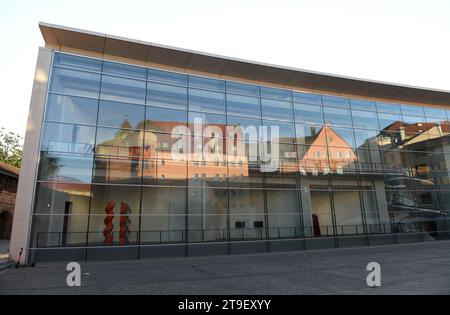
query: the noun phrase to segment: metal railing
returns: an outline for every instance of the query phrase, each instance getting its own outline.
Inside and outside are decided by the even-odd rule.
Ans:
[[[113,238],[112,246],[139,245],[153,245],[195,243],[219,242],[279,240],[285,239],[322,238],[339,237],[384,235],[418,233],[426,233],[430,234],[445,233],[446,237],[449,237],[448,226],[446,229],[433,231],[428,230],[424,231],[423,223],[400,223],[355,225],[292,227],[235,228],[231,229],[197,229],[185,231],[186,230],[169,230],[131,231],[128,235],[128,242],[124,242],[120,243],[119,231],[112,232]],[[33,244],[35,248],[50,247],[67,247],[80,246],[84,247],[95,246],[103,246],[104,237],[102,232],[36,232]]]

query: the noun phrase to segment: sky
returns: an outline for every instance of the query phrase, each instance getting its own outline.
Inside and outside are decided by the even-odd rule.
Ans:
[[[204,52],[297,68],[368,79],[446,90],[450,90],[450,0],[444,0],[262,0],[97,0],[28,0],[0,0],[0,26],[2,40],[0,52],[0,93],[2,101],[0,105],[0,126],[24,137],[38,48],[45,45],[37,25],[39,21],[67,26]]]

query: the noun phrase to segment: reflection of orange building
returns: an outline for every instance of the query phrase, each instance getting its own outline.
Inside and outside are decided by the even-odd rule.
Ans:
[[[333,172],[342,172],[346,166],[358,160],[357,157],[352,148],[345,140],[327,125],[325,125],[320,131],[306,152],[306,153],[299,162],[301,172],[309,172],[317,174],[320,172],[326,173]]]
[[[96,147],[98,171],[96,174],[103,172],[107,181],[118,181],[129,178],[131,174],[138,178],[143,174],[144,179],[157,180],[174,180],[197,179],[207,179],[222,180],[228,177],[247,177],[249,173],[248,156],[240,156],[234,151],[239,140],[235,139],[232,148],[234,152],[227,152],[227,138],[219,138],[212,139],[207,137],[203,139],[201,151],[209,141],[212,150],[217,147],[220,153],[215,156],[213,151],[210,154],[218,159],[209,158],[205,160],[201,159],[197,160],[192,152],[195,144],[193,137],[188,137],[186,142],[191,141],[187,148],[183,148],[174,156],[172,150],[174,143],[183,138],[179,137],[172,138],[172,133],[138,132],[119,131],[115,134],[113,139],[103,142]],[[319,132],[305,154],[299,158],[298,162],[294,159],[289,158],[290,154],[295,154],[295,152],[287,153],[280,157],[279,166],[279,171],[285,173],[302,172],[318,174],[332,172],[340,173],[350,164],[358,160],[352,148],[344,139],[329,126],[325,125]],[[166,131],[174,127],[174,122],[152,122],[152,127]],[[225,136],[226,126],[219,126]]]

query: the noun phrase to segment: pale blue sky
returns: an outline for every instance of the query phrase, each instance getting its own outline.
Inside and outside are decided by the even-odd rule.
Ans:
[[[212,53],[299,68],[397,83],[450,90],[450,0],[280,0],[275,1],[253,0],[141,0],[80,0],[74,1],[64,0],[14,1],[0,0],[0,23],[2,35],[2,43],[0,53],[0,91],[3,101],[0,106],[0,126],[24,136],[38,46],[44,44],[38,28],[39,21],[57,24]]]

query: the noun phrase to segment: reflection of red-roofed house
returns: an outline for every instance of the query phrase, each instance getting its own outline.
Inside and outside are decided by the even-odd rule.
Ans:
[[[350,144],[349,144],[328,125],[323,126],[301,160],[299,161],[300,165],[300,172],[310,172],[314,173],[323,172],[325,173],[330,172],[341,172],[345,167],[354,162],[357,161],[357,157]]]

